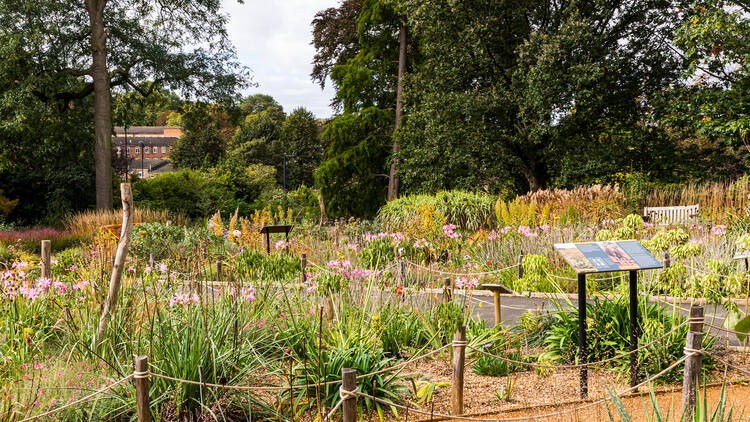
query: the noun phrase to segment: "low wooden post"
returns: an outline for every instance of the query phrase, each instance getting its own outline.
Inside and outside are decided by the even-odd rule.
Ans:
[[[499,326],[501,323],[501,299],[500,292],[497,290],[493,289],[494,307],[494,312],[495,326]]]
[[[401,260],[400,261],[400,272],[401,280],[402,284],[405,280],[406,278],[406,263],[403,259]]]
[[[49,279],[51,276],[51,240],[41,240],[41,277]]]
[[[342,406],[343,422],[356,422],[357,418],[356,401],[356,396],[354,397],[349,397],[343,398]],[[357,372],[355,369],[343,368],[342,371],[342,389],[345,391],[356,391],[356,376]]]
[[[518,263],[517,270],[518,279],[522,279],[524,275],[523,268],[523,259],[524,255],[525,254],[521,253],[518,258],[517,265]]]
[[[453,346],[452,391],[452,415],[459,415],[463,413],[464,381],[465,350],[466,346],[466,327],[462,326],[454,335]]]
[[[445,277],[444,282],[443,299],[444,303],[449,303],[452,299],[452,290],[451,281],[450,277]]]
[[[150,411],[149,385],[148,372],[148,356],[136,356],[134,360],[135,362],[135,370],[133,378],[134,378],[136,394],[137,416],[137,422],[152,422],[152,419]]]
[[[154,257],[153,254],[149,254],[149,267],[153,269],[154,269],[155,263]]]
[[[218,255],[216,261],[217,276],[217,280],[220,281],[222,280],[223,260],[223,255]]]
[[[306,271],[307,260],[306,253],[302,253],[301,256],[301,261],[302,279],[302,283],[306,283],[307,280]]]
[[[666,269],[670,267],[671,265],[671,258],[669,253],[665,251],[664,256],[664,269]]]
[[[696,399],[698,384],[702,366],[702,354],[692,352],[702,350],[703,328],[703,306],[691,306],[690,311],[690,329],[687,335],[685,354],[688,356],[685,362],[682,395],[683,420],[691,420],[696,408]]]

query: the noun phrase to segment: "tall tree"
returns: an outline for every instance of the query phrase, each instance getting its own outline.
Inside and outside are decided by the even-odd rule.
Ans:
[[[551,184],[562,170],[569,152],[578,152],[592,142],[602,142],[604,122],[615,122],[622,135],[630,131],[642,134],[631,139],[647,139],[651,131],[644,120],[643,104],[675,80],[678,72],[677,59],[668,42],[654,42],[655,38],[670,40],[677,23],[672,15],[679,2],[666,0],[573,2],[550,0],[483,0],[458,3],[446,0],[394,0],[401,15],[408,17],[409,33],[419,41],[423,60],[406,77],[406,98],[409,111],[399,136],[401,143],[401,178],[407,189],[474,188],[497,192],[506,189],[520,191],[540,189]],[[583,157],[585,161],[602,159],[594,154]]]
[[[175,144],[170,154],[170,159],[177,168],[194,169],[215,166],[225,157],[230,139],[234,130],[230,123],[230,116],[218,106],[201,103],[197,103],[190,106],[182,116],[181,121],[183,125],[184,133]]]
[[[318,53],[312,77],[322,83],[328,75],[337,91],[333,105],[342,112],[329,122],[322,136],[327,145],[325,160],[316,173],[316,180],[329,213],[333,215],[373,215],[387,198],[388,180],[388,158],[392,143],[398,64],[400,19],[392,7],[382,0],[365,0],[361,3],[344,1],[338,10],[329,9],[318,14],[313,22],[314,44]],[[356,14],[356,32],[351,34],[351,24],[344,19]],[[351,201],[352,197],[358,197],[360,201]],[[356,39],[356,45],[352,44],[351,39]]]
[[[147,95],[162,86],[208,99],[225,99],[234,95],[235,89],[247,81],[247,71],[236,62],[236,55],[226,35],[226,16],[220,13],[221,2],[217,0],[194,0],[190,1],[164,0],[157,2],[142,0],[126,0],[115,2],[104,0],[87,0],[80,2],[57,0],[1,0],[0,8],[0,44],[17,42],[31,64],[31,72],[23,77],[41,82],[34,93],[45,102],[64,101],[77,101],[94,94],[93,114],[95,141],[94,148],[97,208],[112,208],[111,138],[112,124],[111,89],[122,85],[140,91],[139,82],[149,80],[156,82],[142,95]],[[65,86],[43,83],[50,78],[58,79],[64,76],[75,78],[76,83]],[[13,59],[4,55],[0,60]]]
[[[407,27],[403,20],[400,25],[399,36],[399,54],[398,77],[398,82],[396,99],[395,122],[394,132],[397,132],[401,126],[401,121],[403,110],[403,79],[405,74],[407,57]],[[392,150],[391,164],[389,174],[388,197],[388,201],[394,200],[398,196],[399,188],[399,180],[397,172],[397,157],[399,150],[399,145],[398,140],[394,138]]]
[[[747,38],[750,33],[750,7],[746,1],[736,0],[706,0],[683,10],[680,16],[682,22],[675,35],[674,42],[683,59],[684,70],[682,83],[676,84],[668,91],[656,107],[661,114],[663,123],[687,136],[693,133],[697,136],[717,141],[730,147],[743,147],[750,152],[750,70],[747,65],[750,58],[750,43]]]
[[[312,112],[302,108],[297,108],[283,121],[281,137],[283,153],[293,154],[292,160],[287,167],[287,183],[291,190],[302,185],[313,186],[314,182],[314,172],[320,165],[323,153],[322,143],[320,137],[319,125]]]

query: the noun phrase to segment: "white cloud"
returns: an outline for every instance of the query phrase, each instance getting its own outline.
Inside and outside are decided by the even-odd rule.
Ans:
[[[330,117],[333,113],[329,105],[334,93],[328,83],[325,90],[311,80],[312,61],[315,51],[312,45],[312,30],[311,23],[315,14],[324,9],[338,6],[339,0],[246,0],[244,4],[227,0],[224,5],[225,11],[229,14],[228,33],[237,50],[240,61],[252,70],[254,82],[260,85],[256,88],[248,89],[245,94],[263,93],[273,96],[288,112],[297,107],[304,107],[311,111],[318,117]]]

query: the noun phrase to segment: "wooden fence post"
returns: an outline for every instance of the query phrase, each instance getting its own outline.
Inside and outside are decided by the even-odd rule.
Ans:
[[[137,422],[152,422],[152,419],[150,411],[149,385],[148,372],[148,356],[135,356],[135,368],[134,377],[136,393],[137,417]]]
[[[149,267],[153,269],[154,269],[155,263],[154,257],[153,254],[149,254]]]
[[[452,299],[452,288],[451,281],[450,277],[445,277],[444,282],[443,299],[444,303],[449,303]]]
[[[454,335],[453,346],[452,390],[452,415],[459,415],[463,413],[464,381],[465,350],[466,346],[466,327],[462,326]]]
[[[682,396],[683,420],[691,420],[696,408],[696,398],[697,390],[702,364],[702,354],[692,352],[702,350],[703,328],[703,316],[704,310],[702,306],[691,306],[690,311],[690,328],[687,336],[685,352],[687,356],[685,363],[684,372]]]
[[[51,240],[41,240],[41,277],[49,279],[51,275]]]
[[[223,255],[218,255],[217,258],[216,262],[217,274],[217,280],[220,281],[222,280]]]
[[[306,284],[307,279],[306,272],[307,260],[306,253],[302,253],[301,256],[301,260],[302,278],[302,282]]]
[[[517,265],[518,263],[517,271],[518,279],[522,279],[524,275],[523,268],[523,259],[524,255],[525,254],[521,253],[518,258]]]
[[[671,258],[669,253],[665,251],[664,256],[664,269],[668,269],[671,265]]]
[[[352,397],[342,398],[342,404],[343,422],[356,422],[357,418],[356,403],[356,397]],[[355,369],[343,368],[342,371],[342,389],[345,391],[356,391],[356,376],[357,372]]]

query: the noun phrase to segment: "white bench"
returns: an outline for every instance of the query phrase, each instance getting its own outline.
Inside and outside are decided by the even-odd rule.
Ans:
[[[699,215],[699,205],[682,206],[654,207],[644,207],[644,219],[652,223],[661,224],[673,224],[686,222]]]

